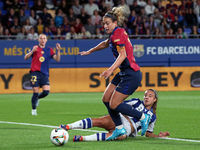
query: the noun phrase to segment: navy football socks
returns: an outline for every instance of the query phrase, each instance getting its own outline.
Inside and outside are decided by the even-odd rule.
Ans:
[[[49,90],[44,90],[43,92],[39,94],[38,99],[46,97],[49,93]]]
[[[32,109],[36,109],[36,105],[38,97],[38,93],[33,93],[32,100]]]
[[[118,112],[120,112],[125,115],[131,116],[137,118],[139,121],[142,116],[142,112],[140,112],[132,107],[133,106],[123,103],[122,103],[118,105],[114,110]]]
[[[110,115],[112,119],[115,124],[115,126],[123,125],[122,124],[122,123],[119,113],[116,111],[111,109],[109,105],[109,102],[104,102],[104,103],[107,108]]]

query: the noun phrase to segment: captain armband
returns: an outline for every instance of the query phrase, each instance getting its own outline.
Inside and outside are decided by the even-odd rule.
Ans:
[[[116,48],[119,53],[120,50],[124,50],[125,48],[125,46],[121,46],[117,45]]]

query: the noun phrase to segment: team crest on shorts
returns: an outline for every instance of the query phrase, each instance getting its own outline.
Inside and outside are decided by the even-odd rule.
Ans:
[[[40,62],[44,62],[45,59],[42,55],[39,59]]]
[[[36,82],[32,82],[33,86],[35,83]]]
[[[133,53],[135,57],[142,57],[144,54],[144,45],[133,45]]]

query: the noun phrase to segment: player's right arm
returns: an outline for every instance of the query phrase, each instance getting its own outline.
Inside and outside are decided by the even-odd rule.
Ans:
[[[25,61],[26,60],[31,57],[35,50],[36,51],[38,47],[37,45],[35,46],[34,46],[32,50],[24,56]]]
[[[105,40],[100,43],[96,46],[87,51],[84,51],[78,53],[81,55],[88,55],[95,51],[98,51],[106,48],[109,47],[109,39]]]
[[[161,137],[165,137],[170,136],[170,133],[166,131],[167,132],[161,132],[157,135],[153,133],[149,132],[146,132],[146,137],[152,137],[156,138]]]

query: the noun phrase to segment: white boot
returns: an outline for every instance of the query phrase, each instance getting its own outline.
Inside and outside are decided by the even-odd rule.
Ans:
[[[37,115],[37,110],[36,109],[32,109],[32,115]]]

